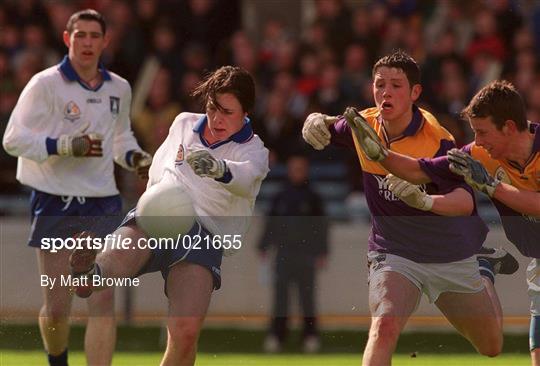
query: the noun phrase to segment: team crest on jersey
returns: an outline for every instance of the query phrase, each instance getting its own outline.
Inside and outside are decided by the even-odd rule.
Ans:
[[[393,194],[393,192],[389,190],[388,186],[388,182],[386,178],[387,177],[374,175],[375,180],[376,179],[378,186],[378,191],[379,195],[389,202],[400,201],[400,198]],[[424,184],[420,184],[422,185],[419,185],[420,190],[424,192],[427,192],[427,186]]]
[[[183,144],[180,144],[178,148],[175,161],[175,165],[182,165],[184,161],[185,157],[185,150],[183,146]]]
[[[66,105],[64,109],[64,118],[70,121],[71,122],[73,122],[81,117],[81,111],[77,104],[73,101],[69,101]]]
[[[511,184],[511,181],[508,175],[504,169],[503,167],[498,167],[495,172],[494,177],[496,179],[502,182],[507,184]]]
[[[110,110],[113,116],[113,117],[117,117],[119,113],[120,103],[120,98],[118,97],[110,96]]]

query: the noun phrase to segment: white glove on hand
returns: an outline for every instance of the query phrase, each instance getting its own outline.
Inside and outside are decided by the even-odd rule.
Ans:
[[[383,144],[376,132],[358,112],[354,107],[347,107],[344,113],[344,116],[353,134],[355,135],[358,142],[369,160],[376,161],[381,161],[385,159],[388,154],[388,149]]]
[[[216,159],[206,150],[199,150],[188,153],[186,160],[196,174],[201,177],[207,177],[211,178],[218,179],[222,178],[227,171],[227,167],[224,160]]]
[[[61,135],[57,141],[57,151],[58,155],[63,156],[86,157],[99,157],[103,156],[102,144],[103,136],[99,134],[86,134],[81,136],[77,136]]]
[[[390,174],[385,177],[387,182],[388,188],[393,194],[408,205],[414,208],[425,211],[430,211],[433,206],[433,198],[425,192],[420,189],[420,187],[402,179],[391,174]]]
[[[305,141],[312,146],[315,150],[321,150],[325,148],[330,142],[331,134],[328,127],[334,123],[338,120],[336,117],[329,116],[319,113],[311,113],[306,119],[303,126],[302,131],[302,135]]]
[[[148,179],[148,174],[152,161],[152,157],[148,152],[142,151],[135,151],[131,156],[131,163],[130,165],[134,167],[136,175],[141,179]]]

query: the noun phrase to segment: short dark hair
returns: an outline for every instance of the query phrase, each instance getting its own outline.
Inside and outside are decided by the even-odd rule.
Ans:
[[[192,93],[192,96],[200,99],[205,103],[211,102],[219,109],[223,108],[217,103],[216,94],[221,93],[231,93],[237,98],[245,112],[251,111],[255,103],[255,85],[252,76],[245,70],[239,67],[229,66],[223,66],[207,75],[203,81],[198,85]]]
[[[415,60],[403,50],[397,50],[391,54],[383,57],[378,60],[373,67],[372,72],[372,76],[374,77],[377,70],[381,67],[397,68],[403,70],[404,74],[405,73],[411,87],[416,84],[420,84],[421,76],[420,68]]]
[[[106,23],[104,18],[102,14],[93,9],[87,9],[74,13],[69,19],[66,25],[66,29],[70,35],[73,31],[74,25],[77,21],[81,20],[90,21],[95,21],[99,23],[101,27],[103,34],[107,33],[106,32]]]
[[[482,118],[491,117],[498,130],[503,128],[505,121],[510,120],[514,121],[519,131],[526,130],[528,125],[527,121],[525,104],[521,96],[514,86],[510,82],[503,80],[492,82],[483,88],[473,97],[468,106],[464,108],[461,114],[462,118]]]

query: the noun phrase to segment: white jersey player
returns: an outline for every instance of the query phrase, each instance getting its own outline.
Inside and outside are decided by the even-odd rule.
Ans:
[[[3,146],[8,153],[18,157],[17,179],[32,189],[31,204],[32,228],[28,245],[37,248],[40,274],[54,280],[69,274],[68,258],[70,253],[64,249],[55,253],[42,246],[43,238],[71,238],[84,230],[93,230],[103,235],[113,230],[111,216],[120,217],[121,201],[114,179],[114,161],[129,170],[135,170],[140,177],[146,178],[151,159],[137,144],[130,127],[129,113],[131,100],[129,84],[122,78],[106,70],[98,61],[108,42],[105,20],[99,12],[89,9],[72,14],[62,38],[70,51],[60,64],[36,74],[25,87],[11,116],[3,140]],[[69,287],[60,285],[61,281],[56,281],[56,286],[44,287],[44,305],[40,311],[39,325],[51,366],[67,366],[67,349],[69,330],[69,316],[72,298]],[[110,365],[116,337],[112,293],[108,292],[89,301],[92,311],[89,317],[85,344],[88,364]]]
[[[221,262],[224,248],[205,245],[204,238],[214,238],[223,235],[242,235],[246,230],[261,183],[268,172],[268,151],[258,136],[254,135],[247,113],[254,105],[255,89],[252,77],[244,69],[225,65],[212,73],[192,93],[205,102],[207,114],[182,113],[175,120],[170,129],[168,137],[157,152],[150,170],[149,186],[164,181],[185,185],[193,200],[197,219],[190,232],[184,235],[203,237],[203,244],[197,248],[184,247],[148,249],[137,244],[145,235],[136,224],[134,210],[129,213],[115,235],[122,238],[131,238],[133,246],[130,250],[114,249],[105,251],[97,256],[89,249],[73,251],[71,265],[74,273],[83,276],[94,275],[103,278],[118,278],[131,277],[160,270],[165,280],[165,291],[169,299],[168,342],[162,365],[177,364],[188,365],[194,363],[199,332],[206,314],[213,289],[219,289],[221,282]],[[81,286],[75,290],[79,296],[89,296],[94,289],[90,286]]]

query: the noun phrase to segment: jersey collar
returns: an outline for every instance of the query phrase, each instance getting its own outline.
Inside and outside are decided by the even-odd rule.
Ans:
[[[413,136],[418,132],[422,125],[423,117],[421,113],[419,108],[415,105],[412,106],[413,110],[413,113],[412,120],[404,131],[402,136]]]
[[[204,129],[208,122],[207,115],[203,115],[196,124],[192,130],[200,135],[200,139],[204,146],[213,149],[232,141],[241,144],[248,142],[253,136],[253,131],[250,119],[247,117],[244,118],[244,124],[242,128],[228,139],[227,140],[219,141],[213,144],[209,144],[203,136]]]
[[[70,62],[68,55],[66,55],[59,65],[59,69],[65,78],[70,81],[76,81],[84,88],[88,90],[95,91],[99,90],[103,84],[103,82],[111,80],[110,73],[105,69],[104,65],[100,62],[98,66],[98,70],[99,70],[102,76],[102,83],[98,84],[95,88],[89,88],[87,84],[82,81]]]
[[[386,141],[390,143],[404,138],[410,136],[414,136],[421,128],[423,124],[423,116],[420,110],[417,106],[413,104],[412,109],[413,109],[413,113],[411,121],[401,135],[396,137],[391,140],[389,139],[383,124],[382,116],[380,114],[377,116],[377,120],[383,127],[382,129],[384,133]]]

